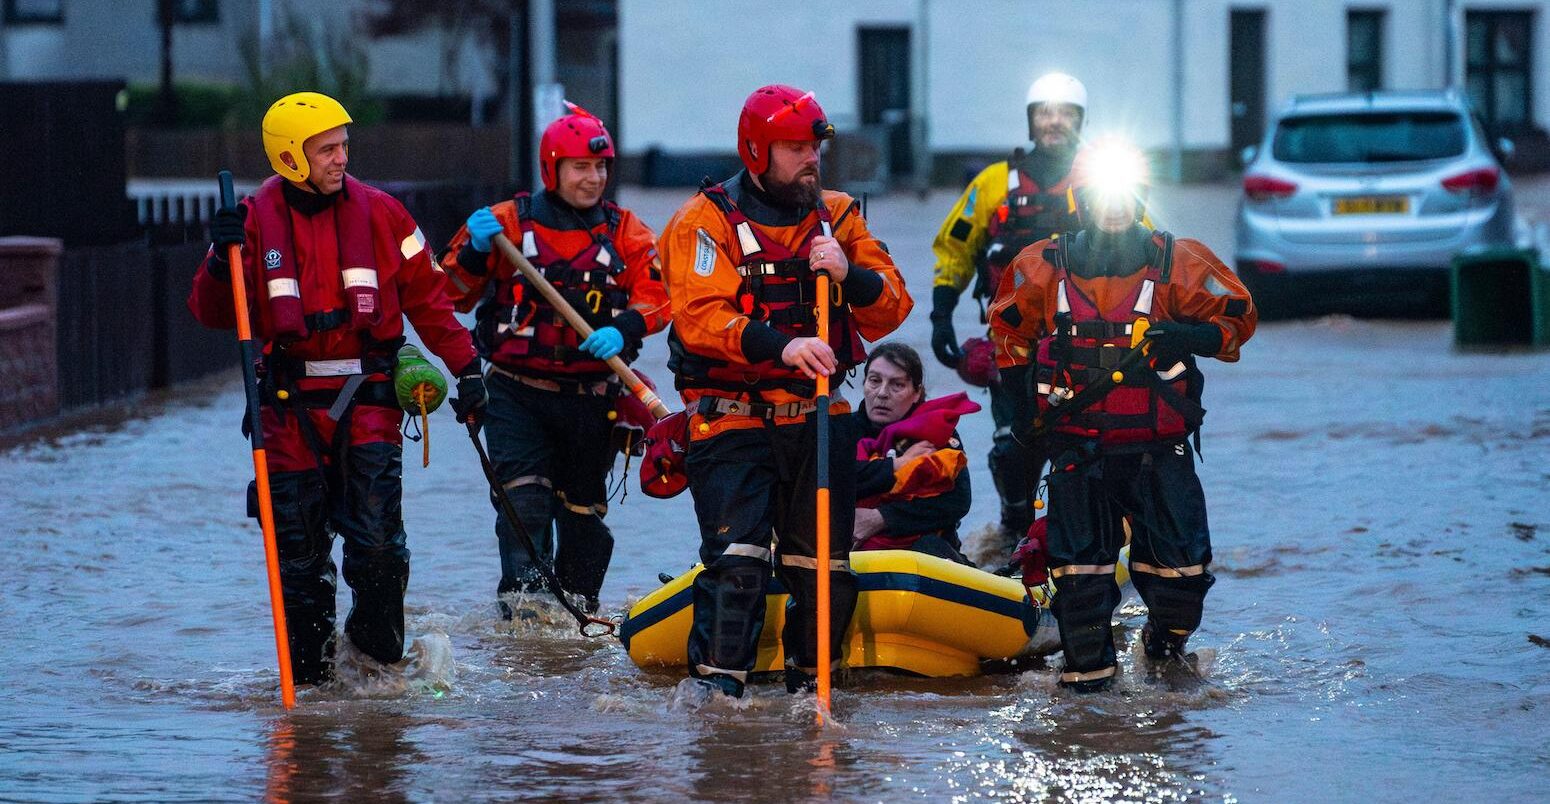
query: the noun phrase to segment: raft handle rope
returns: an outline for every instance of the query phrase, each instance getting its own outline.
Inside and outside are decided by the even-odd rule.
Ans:
[[[607,637],[616,635],[618,623],[612,620],[586,615],[566,594],[549,562],[540,555],[529,533],[518,517],[504,487],[499,481],[479,433],[480,425],[477,420],[471,419],[467,424],[470,437],[480,458],[480,462],[500,511],[516,535],[542,577],[546,587],[565,610],[575,618],[581,635],[591,638]]]

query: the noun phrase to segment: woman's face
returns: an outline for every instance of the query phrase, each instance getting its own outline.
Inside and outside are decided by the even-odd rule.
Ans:
[[[901,420],[924,397],[924,388],[913,383],[905,371],[884,357],[873,360],[867,367],[863,388],[867,416],[872,423],[882,426]]]

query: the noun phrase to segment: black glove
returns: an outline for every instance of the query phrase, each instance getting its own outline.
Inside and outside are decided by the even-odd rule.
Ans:
[[[245,225],[248,210],[246,206],[240,204],[235,207],[217,209],[210,224],[210,234],[217,253],[224,257],[228,247],[232,245],[244,245],[246,240]]]
[[[1152,343],[1150,351],[1154,365],[1160,368],[1167,368],[1184,359],[1187,355],[1214,356],[1221,350],[1223,337],[1222,329],[1213,323],[1191,323],[1172,321],[1165,321],[1150,325],[1144,336]]]
[[[212,239],[212,256],[207,265],[207,269],[211,276],[223,282],[230,282],[230,266],[227,260],[229,245],[244,245],[246,238],[244,224],[248,212],[247,207],[240,204],[232,209],[217,209],[209,226]]]
[[[480,360],[477,358],[457,374],[457,395],[451,401],[458,423],[478,422],[482,418],[483,410],[488,401],[488,393],[484,382]]]
[[[948,368],[956,368],[963,357],[952,322],[952,314],[958,302],[959,292],[950,286],[938,285],[933,288],[933,309],[930,315],[932,326],[931,347],[937,359]]]

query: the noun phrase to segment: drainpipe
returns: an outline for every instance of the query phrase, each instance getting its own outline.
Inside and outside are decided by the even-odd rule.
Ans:
[[[1185,81],[1184,58],[1184,0],[1172,0],[1172,77],[1171,118],[1172,139],[1169,170],[1171,180],[1176,184],[1183,181],[1184,121],[1184,85]]]
[[[273,26],[272,15],[272,0],[258,0],[257,9],[257,60],[260,79],[267,74],[267,53],[271,39]]]
[[[919,0],[917,7],[916,29],[914,38],[913,57],[914,71],[912,107],[915,111],[914,152],[914,164],[916,191],[923,194],[930,188],[933,160],[929,135],[929,112],[931,97],[929,90],[929,0]]]
[[[1456,0],[1442,0],[1442,29],[1444,33],[1444,47],[1443,84],[1445,88],[1457,88],[1461,83],[1462,55],[1460,45],[1459,15]]]
[[[555,0],[529,0],[529,48],[531,61],[533,93],[532,97],[533,109],[531,140],[533,147],[532,176],[539,176],[538,144],[543,130],[561,111],[564,91],[557,78]]]

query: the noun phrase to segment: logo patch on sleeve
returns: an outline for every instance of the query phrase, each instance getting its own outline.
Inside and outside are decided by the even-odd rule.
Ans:
[[[694,273],[705,278],[711,276],[715,266],[716,256],[716,246],[713,240],[706,230],[698,228],[696,253],[694,265]]]
[[[281,253],[276,249],[270,249],[264,254],[265,266],[267,270],[276,270],[280,267],[282,259]]]

